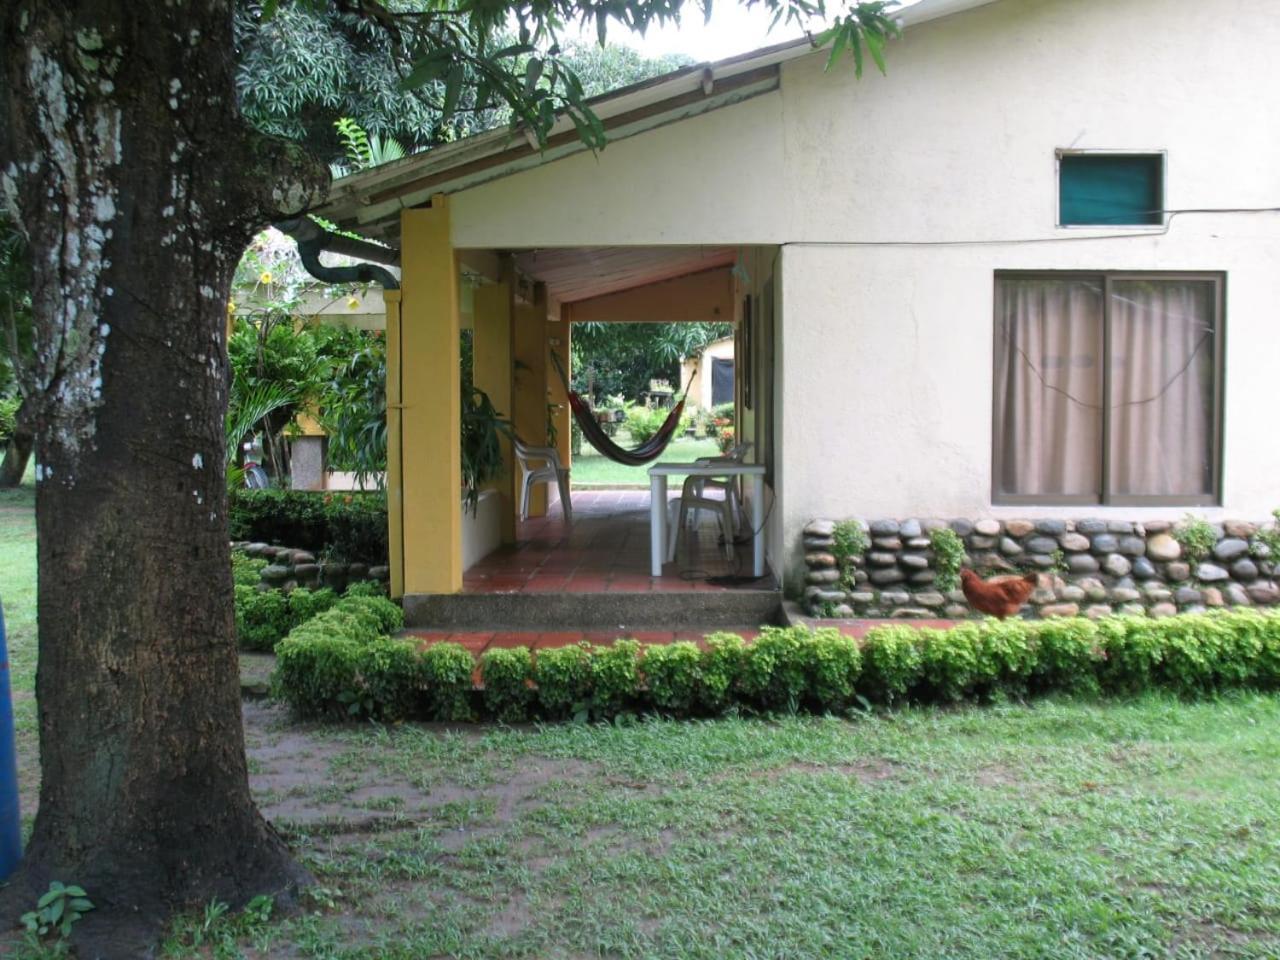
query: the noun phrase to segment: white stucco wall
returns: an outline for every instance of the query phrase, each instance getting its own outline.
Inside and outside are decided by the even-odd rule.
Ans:
[[[824,73],[820,55],[784,65],[780,92],[612,145],[598,157],[582,155],[455,195],[454,232],[457,246],[719,243],[779,245],[778,446],[785,446],[785,490],[770,524],[776,546],[793,557],[800,526],[814,516],[1181,515],[1181,508],[998,508],[991,505],[993,273],[1001,269],[1221,271],[1227,274],[1223,506],[1196,513],[1258,518],[1280,504],[1280,437],[1276,380],[1280,372],[1280,215],[1232,213],[1178,215],[1163,232],[1057,229],[1055,149],[1167,150],[1166,206],[1172,209],[1280,207],[1280,22],[1274,4],[1208,0],[1003,0],[986,7],[916,27],[889,49],[889,75],[854,79],[850,68]]]

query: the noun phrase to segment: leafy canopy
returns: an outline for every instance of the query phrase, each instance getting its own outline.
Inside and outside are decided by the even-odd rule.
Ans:
[[[587,102],[590,94],[572,60],[570,40],[581,29],[592,30],[603,47],[611,24],[642,34],[651,26],[676,22],[687,11],[685,0],[265,0],[260,7],[250,7],[238,20],[246,114],[299,135],[307,123],[296,111],[308,101],[323,101],[327,91],[353,89],[360,95],[367,77],[376,77],[381,119],[355,117],[370,133],[391,134],[393,130],[381,127],[400,104],[436,122],[415,122],[416,129],[431,129],[437,142],[491,125],[496,110],[544,143],[555,121],[569,117],[582,140],[594,149],[605,147],[605,129]],[[891,15],[893,0],[846,2],[831,10],[825,0],[741,0],[744,7],[762,7],[773,14],[773,25],[822,26],[814,46],[831,45],[830,67],[847,51],[860,75],[867,55],[884,71],[884,43],[900,30]],[[310,14],[324,21],[313,25],[327,38],[312,74],[304,77],[301,66],[289,68],[298,93],[274,105],[263,81],[251,78],[252,66],[274,56],[276,61],[303,58],[307,44],[292,43],[278,24]],[[334,37],[346,37],[357,57],[369,56],[367,72],[350,72],[334,47]],[[396,100],[387,83],[394,75],[398,92],[416,94],[412,101]],[[713,0],[695,0],[694,9],[710,20]]]

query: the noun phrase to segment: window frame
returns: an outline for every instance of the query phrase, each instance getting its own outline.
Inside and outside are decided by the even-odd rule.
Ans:
[[[991,474],[991,501],[993,506],[1122,506],[1151,507],[1164,506],[1213,507],[1222,505],[1225,375],[1226,273],[1210,271],[1040,270],[994,270],[992,287]],[[1103,377],[1102,390],[1103,402],[1098,487],[1098,496],[1005,493],[999,487],[1003,464],[999,427],[1001,418],[994,378],[1000,359],[996,311],[1000,281],[1005,278],[1059,280],[1075,278],[1101,280],[1103,284],[1102,349]],[[1134,280],[1180,280],[1212,282],[1214,286],[1214,343],[1212,404],[1210,441],[1211,491],[1205,494],[1157,495],[1114,494],[1109,490],[1111,418],[1109,414],[1112,383],[1112,327],[1109,310],[1113,282]]]
[[[1138,149],[1118,148],[1092,149],[1058,148],[1055,152],[1054,179],[1054,207],[1053,216],[1056,230],[1119,230],[1129,232],[1165,232],[1168,228],[1167,195],[1168,171],[1168,151],[1164,149]],[[1062,159],[1069,156],[1140,157],[1158,157],[1160,176],[1159,190],[1161,211],[1159,222],[1150,224],[1065,224],[1061,222],[1062,208]]]

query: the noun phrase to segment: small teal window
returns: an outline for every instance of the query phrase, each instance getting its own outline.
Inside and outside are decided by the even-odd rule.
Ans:
[[[1059,159],[1059,224],[1063,226],[1083,225],[1106,226],[1159,225],[1163,223],[1163,157],[1158,154],[1134,155],[1108,154],[1062,154]]]

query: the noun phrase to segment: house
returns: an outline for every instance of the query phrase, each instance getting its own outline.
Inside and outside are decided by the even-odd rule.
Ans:
[[[925,0],[903,11],[904,36],[888,46],[888,76],[855,74],[799,41],[680,71],[609,94],[594,104],[612,139],[598,156],[583,149],[566,123],[542,152],[502,129],[338,181],[321,216],[401,250],[403,289],[387,293],[393,450],[390,482],[396,588],[410,599],[465,592],[457,493],[459,287],[473,284],[477,377],[530,442],[546,442],[546,404],[559,405],[558,441],[568,458],[565,394],[546,358],[567,355],[574,320],[732,320],[736,326],[738,429],[766,471],[764,510],[770,585],[840,609],[919,608],[928,589],[927,518],[948,518],[974,552],[1066,570],[1090,582],[1059,601],[1075,607],[1214,603],[1213,594],[1173,595],[1192,586],[1167,528],[1190,511],[1206,517],[1230,547],[1204,561],[1219,601],[1264,602],[1276,595],[1267,562],[1245,565],[1258,522],[1280,503],[1280,445],[1273,378],[1280,372],[1280,179],[1280,128],[1271,119],[1280,89],[1280,22],[1269,5],[1189,0]],[[888,562],[858,575],[859,591],[839,592],[825,555],[833,519],[864,518]],[[503,535],[516,540],[508,489]]]
[[[687,410],[709,410],[714,406],[735,401],[734,375],[734,361],[735,337],[726,337],[708,343],[699,354],[682,361],[681,390],[688,389]]]

